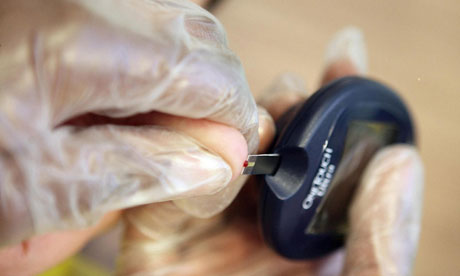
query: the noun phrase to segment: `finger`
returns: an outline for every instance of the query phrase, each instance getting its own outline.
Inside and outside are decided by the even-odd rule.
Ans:
[[[259,196],[255,181],[255,178],[251,178],[241,175],[227,187],[215,194],[206,196],[201,196],[174,201],[176,205],[185,211],[195,216],[204,218],[213,216],[217,206],[219,210],[233,202],[234,197],[244,198],[244,202],[247,209],[244,210],[244,213],[251,217],[252,213],[251,206],[252,208],[256,204]],[[275,126],[272,118],[263,107],[259,107],[259,132],[260,140],[258,152],[262,153],[266,151],[271,144],[275,134]],[[241,200],[236,204],[241,206]],[[252,223],[255,221],[253,220],[247,223]],[[240,169],[242,168],[242,164],[240,164]]]
[[[78,252],[89,240],[113,225],[118,218],[120,214],[119,212],[113,212],[106,215],[95,225],[89,228],[79,230],[56,232],[34,237],[17,245],[0,249],[0,271],[2,271],[2,275],[36,275],[45,270],[52,267]]]
[[[54,3],[45,1],[32,4],[25,2],[15,6],[11,1],[1,3],[13,7],[15,17],[9,16],[2,26],[15,26],[15,32],[7,31],[11,39],[4,51],[15,59],[6,59],[6,64],[11,65],[15,74],[26,77],[17,82],[14,74],[5,78],[17,97],[6,106],[25,106],[29,102],[41,103],[28,110],[27,118],[36,120],[38,129],[30,132],[43,134],[45,128],[53,127],[81,113],[92,112],[118,117],[154,110],[196,118],[207,118],[235,126],[244,136],[252,152],[257,146],[257,113],[238,59],[228,49],[222,27],[213,16],[184,2],[175,2],[173,6],[168,2],[121,2],[115,6],[112,1],[100,1],[97,5],[91,1]],[[119,188],[120,183],[134,181],[133,186],[151,187],[152,201],[217,192],[228,182],[228,167],[207,148],[178,135],[160,129],[119,134],[120,126],[92,128],[89,132],[80,131],[77,135],[70,135],[64,130],[56,130],[53,138],[38,135],[44,148],[50,149],[42,153],[26,145],[34,153],[31,160],[38,161],[38,167],[21,156],[21,162],[15,162],[15,170],[26,172],[12,174],[20,183],[10,192],[14,195],[2,211],[2,216],[12,222],[22,214],[27,214],[22,221],[16,220],[3,236],[13,235],[9,241],[20,238],[23,233],[47,231],[52,223],[70,217],[61,227],[69,227],[73,222],[78,226],[86,225],[103,213],[120,205],[122,193],[130,185]],[[170,170],[158,175],[153,161],[163,161],[156,168],[179,164],[183,169],[178,177]],[[204,165],[219,176],[204,178],[207,174],[202,167],[190,168],[193,162]],[[146,142],[136,148],[152,147],[146,150],[130,151],[131,141],[136,139]],[[121,204],[128,206],[144,201],[149,193],[132,195],[138,199]],[[190,184],[185,186],[184,173],[194,170]],[[163,144],[172,145],[172,153],[158,150]],[[25,40],[15,34],[31,33],[31,40]],[[187,155],[182,159],[173,157],[184,150]],[[129,160],[124,168],[118,171],[122,159]],[[146,158],[151,154],[162,155],[156,160]],[[119,139],[109,146],[104,142],[115,138]],[[62,173],[65,166],[70,166],[70,174]],[[171,189],[171,180],[181,181]],[[30,187],[29,193],[22,193],[23,187]],[[26,207],[19,204],[23,200],[31,205]],[[16,56],[16,48],[26,49]],[[159,179],[168,183],[158,186]],[[38,14],[34,12],[38,6],[42,12]],[[92,136],[86,141],[78,137]],[[149,141],[162,140],[161,145]],[[109,160],[104,166],[97,162]],[[150,182],[152,174],[158,177]],[[80,183],[67,186],[67,182]],[[102,182],[100,190],[94,188]],[[50,208],[43,207],[49,203]]]
[[[23,1],[20,5],[7,2],[5,7],[11,7],[13,16],[7,16],[0,27],[5,29],[5,40],[12,40],[3,48],[2,64],[15,69],[4,76],[14,94],[28,93],[28,99],[40,103],[34,118],[38,121],[45,120],[48,126],[54,127],[76,116],[90,112],[116,117],[125,117],[140,113],[154,111],[192,118],[205,118],[237,128],[247,140],[251,151],[257,149],[257,111],[238,58],[228,49],[224,29],[214,16],[188,1],[176,1],[173,5],[168,1],[92,1],[43,1],[31,3]],[[24,33],[32,33],[33,39],[27,39]],[[38,6],[42,12],[35,13]]]
[[[322,78],[321,85],[324,85],[336,79],[347,76],[360,75],[364,75],[367,71],[367,57],[366,48],[361,30],[355,27],[346,27],[334,35],[327,48],[326,55],[326,67]]]
[[[147,127],[102,126],[84,130],[70,138],[74,146],[91,151],[100,159],[96,163],[91,162],[95,157],[85,160],[94,172],[110,171],[117,180],[116,185],[123,189],[112,195],[111,209],[119,209],[149,203],[195,196],[213,194],[224,188],[235,175],[239,175],[242,163],[247,155],[246,144],[243,137],[237,130],[209,121],[182,118],[159,114],[154,114],[160,126]],[[235,173],[232,173],[232,168],[229,164],[233,165]],[[107,145],[106,140],[114,141]],[[105,190],[101,186],[101,193]]]
[[[114,123],[122,125],[135,126],[143,126],[150,125],[166,127],[187,135],[194,139],[224,159],[230,166],[232,170],[232,180],[239,176],[241,169],[241,165],[248,153],[246,142],[242,136],[236,129],[204,119],[194,119],[182,117],[156,112],[150,112],[126,118],[114,119],[108,117],[93,115],[88,119],[89,123],[93,123],[96,121],[103,125],[104,124]]]
[[[175,204],[184,211],[197,217],[206,218],[214,215],[228,206],[237,195],[240,190],[247,181],[248,177],[242,175],[237,178],[233,178],[233,180],[230,184],[220,191],[214,194],[208,195],[201,195],[196,197],[186,198],[174,201]],[[259,148],[259,152],[265,150],[270,146],[275,134],[275,128],[273,120],[264,108],[259,107],[259,133],[260,139]],[[237,167],[239,175],[244,163],[235,163]],[[231,150],[227,152],[235,152]],[[245,160],[247,156],[244,156]]]
[[[246,143],[240,133],[233,128],[220,125],[212,122],[181,118],[166,119],[158,115],[162,122],[168,120],[169,127],[176,126],[174,130],[161,126],[138,126],[102,125],[76,130],[65,127],[58,129],[55,134],[44,141],[38,136],[27,146],[44,149],[47,155],[18,155],[14,161],[22,165],[16,168],[17,172],[9,171],[14,175],[23,175],[19,183],[5,183],[10,189],[3,194],[1,214],[0,236],[2,242],[15,243],[32,234],[48,232],[52,230],[88,226],[107,212],[133,206],[155,202],[216,193],[227,185],[232,177],[232,169],[219,154],[235,161],[228,161],[240,170],[247,155]],[[212,212],[218,212],[227,205],[210,206]],[[31,175],[36,171],[47,173]],[[220,141],[213,144],[208,141]],[[33,177],[34,182],[27,181]],[[208,147],[201,143],[209,143]],[[227,198],[228,202],[234,198]]]
[[[87,126],[93,124],[101,125],[110,124],[137,126],[144,126],[150,124],[171,128],[195,139],[200,143],[219,155],[229,164],[232,169],[232,180],[235,180],[240,175],[243,162],[246,159],[248,152],[245,141],[241,134],[237,131],[226,126],[202,119],[200,120],[174,116],[155,112],[151,112],[126,118],[122,118],[116,119],[93,114],[81,116],[67,123],[74,126]],[[178,200],[175,201],[177,205],[185,211],[198,217],[208,217],[214,215],[228,205],[242,186],[244,179],[240,179],[231,183],[220,192],[210,195],[203,194],[193,198]],[[266,129],[270,127],[270,122],[271,118],[264,113],[261,113],[262,126]]]
[[[371,161],[365,171],[350,211],[350,230],[346,246],[346,261],[344,271],[344,275],[410,275],[416,251],[420,228],[421,207],[423,182],[423,167],[420,157],[414,148],[406,145],[396,145],[381,150]]]

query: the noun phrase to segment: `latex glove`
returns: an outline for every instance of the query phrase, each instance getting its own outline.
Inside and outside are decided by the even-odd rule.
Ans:
[[[186,1],[91,1],[45,1],[7,0],[0,3],[0,73],[0,245],[11,244],[33,235],[55,230],[92,225],[106,212],[147,203],[203,196],[200,200],[180,200],[180,207],[199,216],[208,216],[220,211],[232,201],[240,186],[227,184],[239,171],[248,151],[254,151],[258,143],[257,128],[258,122],[256,105],[251,95],[239,59],[229,50],[223,27],[213,16],[199,7]],[[199,204],[218,201],[219,205]]]
[[[289,261],[278,256],[263,242],[258,231],[257,218],[257,201],[259,194],[256,183],[247,183],[229,210],[219,216],[206,220],[194,218],[169,203],[164,203],[130,209],[124,215],[126,230],[118,270],[120,275],[340,275],[410,275],[417,247],[420,226],[423,180],[423,168],[420,157],[414,147],[406,145],[394,145],[381,150],[374,156],[365,171],[351,207],[350,216],[350,232],[347,238],[345,248],[320,259],[308,261]],[[354,28],[348,28],[337,34],[330,44],[326,69],[323,76],[322,84],[343,76],[364,74],[366,66],[366,54],[361,32]],[[262,103],[276,119],[292,105],[305,100],[306,92],[301,80],[286,74],[263,96]],[[259,151],[263,152],[274,136],[274,126],[267,123],[259,129],[261,140]],[[261,117],[268,116],[261,112]]]

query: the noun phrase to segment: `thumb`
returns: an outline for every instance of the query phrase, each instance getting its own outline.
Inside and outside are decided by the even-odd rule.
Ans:
[[[396,145],[381,150],[373,159],[366,170],[350,211],[350,231],[347,241],[344,275],[409,275],[411,271],[416,252],[420,228],[423,181],[423,168],[421,159],[416,150],[411,146]]]

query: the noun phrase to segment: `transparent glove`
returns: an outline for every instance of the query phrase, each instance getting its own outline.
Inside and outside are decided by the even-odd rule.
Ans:
[[[233,204],[223,213],[211,219],[201,219],[190,216],[171,203],[164,203],[132,208],[124,213],[126,228],[118,269],[119,275],[406,275],[410,274],[417,247],[420,226],[423,180],[423,166],[416,149],[407,145],[394,145],[383,149],[374,156],[365,170],[350,210],[350,230],[345,247],[323,258],[310,261],[291,261],[281,258],[265,245],[259,234],[257,222],[257,201],[259,193],[257,183],[248,182]],[[366,67],[366,54],[361,32],[355,28],[348,28],[337,34],[328,48],[326,69],[323,75],[322,84],[347,75],[363,74]],[[292,75],[283,75],[260,101],[275,120],[295,103],[304,101],[307,95],[302,81]],[[259,129],[261,140],[258,152],[264,152],[274,136],[273,121],[266,119],[269,115],[261,109],[259,121],[264,122]]]
[[[240,189],[238,182],[227,185],[237,174],[248,151],[255,151],[258,143],[258,121],[256,105],[251,95],[239,59],[229,50],[223,26],[210,14],[194,4],[184,1],[107,1],[45,1],[8,0],[0,2],[0,69],[0,245],[16,243],[30,236],[58,229],[90,226],[107,212],[148,203],[173,200],[184,210],[199,216],[210,216],[226,207]],[[219,146],[237,140],[241,146],[232,148]],[[218,144],[212,137],[219,137]]]

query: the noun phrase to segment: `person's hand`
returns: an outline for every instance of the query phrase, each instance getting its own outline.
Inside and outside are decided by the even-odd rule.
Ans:
[[[423,168],[419,155],[414,147],[406,145],[394,145],[383,149],[375,155],[366,169],[351,207],[350,216],[350,230],[344,248],[323,258],[310,261],[291,261],[281,258],[265,245],[259,233],[257,223],[257,208],[258,190],[257,183],[251,182],[247,183],[231,207],[219,216],[205,220],[193,218],[172,204],[166,203],[130,209],[123,215],[127,224],[122,251],[119,261],[119,273],[123,275],[175,275],[394,275],[410,275],[418,241],[423,183]],[[364,74],[366,69],[366,55],[361,33],[352,27],[339,33],[330,44],[327,54],[327,64],[323,76],[322,85],[342,76]],[[286,74],[264,95],[260,102],[276,120],[291,106],[307,99],[301,80]],[[269,119],[264,119],[259,130],[261,141],[258,152],[264,152],[273,139],[274,127]],[[269,118],[268,114],[261,112],[260,118]]]
[[[196,216],[210,216],[222,210],[231,202],[241,186],[241,182],[229,182],[240,174],[242,161],[257,148],[258,140],[257,130],[258,124],[257,109],[238,59],[228,48],[225,33],[219,22],[208,12],[186,1],[91,1],[47,1],[7,0],[0,3],[0,247],[0,270],[4,276],[12,271],[14,275],[33,274],[73,253],[97,232],[111,224],[120,213],[109,212],[148,203],[173,200],[183,210]],[[79,229],[92,226],[83,230],[28,238],[57,230]]]

